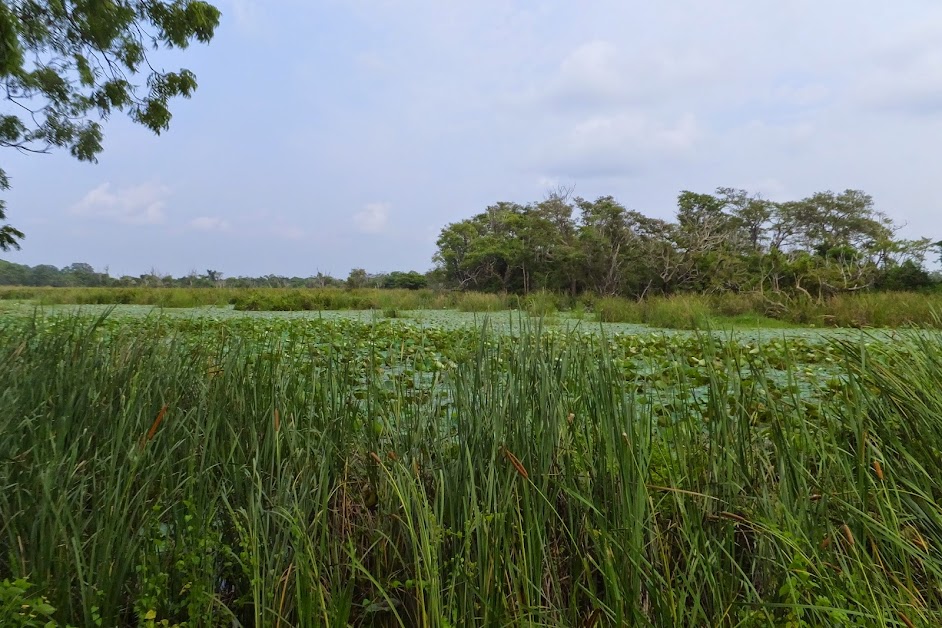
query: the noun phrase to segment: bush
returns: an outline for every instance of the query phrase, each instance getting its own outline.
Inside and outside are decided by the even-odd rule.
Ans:
[[[747,314],[765,314],[767,305],[762,296],[757,293],[721,293],[708,296],[708,301],[709,307],[714,314],[730,317],[735,317]]]
[[[414,271],[404,272],[397,271],[387,274],[383,280],[383,288],[392,289],[400,289],[417,290],[426,288],[428,285],[428,280],[425,275]]]
[[[44,597],[38,596],[29,592],[32,586],[27,579],[18,579],[14,581],[5,578],[0,584],[0,621],[4,627],[15,628],[37,628],[57,625],[51,620],[55,610]]]
[[[839,295],[827,300],[821,307],[821,316],[827,324],[842,327],[897,327],[909,325],[921,325],[938,326],[938,321],[935,315],[942,310],[942,299],[926,294],[907,292],[897,293],[868,293],[852,295]]]
[[[601,297],[594,301],[594,310],[599,321],[609,323],[628,323],[639,324],[644,322],[643,317],[642,308],[638,302],[629,300],[621,297]]]
[[[545,291],[529,294],[524,301],[525,308],[529,315],[539,317],[548,316],[554,314],[560,309],[559,305],[560,296],[550,292]]]
[[[903,263],[886,269],[877,282],[876,287],[881,290],[906,291],[916,290],[929,287],[933,284],[932,276],[920,265],[911,260],[907,260]]]
[[[482,293],[463,293],[458,300],[457,307],[460,311],[469,312],[493,312],[505,309],[505,305],[504,301],[499,295]]]
[[[705,297],[697,295],[678,295],[669,297],[658,297],[650,299],[644,303],[644,322],[652,326],[670,329],[699,329],[707,326],[712,314],[708,301]]]

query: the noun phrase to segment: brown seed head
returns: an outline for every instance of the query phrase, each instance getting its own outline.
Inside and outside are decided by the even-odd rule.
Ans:
[[[850,546],[852,546],[856,543],[853,535],[848,525],[847,524],[843,524],[841,529],[845,539]]]
[[[515,468],[519,475],[521,475],[524,479],[528,478],[528,472],[517,457],[513,453],[506,449],[504,449],[503,452],[505,456],[508,460]]]
[[[164,405],[160,410],[157,415],[155,419],[147,433],[145,441],[142,445],[149,441],[153,439],[158,429],[161,424],[168,409],[168,405]]]

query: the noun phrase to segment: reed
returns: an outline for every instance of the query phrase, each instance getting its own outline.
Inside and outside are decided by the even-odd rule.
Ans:
[[[664,345],[639,362],[625,362],[639,340],[542,331],[525,323],[514,337],[481,330],[411,331],[401,322],[306,321],[273,333],[243,323],[37,316],[0,318],[0,624],[13,625],[15,609],[41,607],[60,625],[250,625],[269,626],[370,625],[929,626],[942,624],[942,458],[942,341],[932,333],[905,331],[889,342],[863,337],[832,342],[834,384],[818,393],[801,392],[804,350],[754,351],[705,335],[686,345]]]

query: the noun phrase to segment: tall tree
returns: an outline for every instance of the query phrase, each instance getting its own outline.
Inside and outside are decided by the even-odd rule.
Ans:
[[[704,290],[738,288],[741,265],[736,262],[742,261],[737,255],[743,240],[740,229],[741,221],[727,211],[730,205],[729,199],[720,196],[683,191],[678,198],[677,223],[674,232],[674,240],[678,254],[670,279],[683,289]]]
[[[480,290],[527,291],[528,263],[532,258],[533,251],[527,247],[532,244],[531,214],[529,208],[515,203],[499,202],[474,217],[449,225],[443,229],[437,243],[439,248],[433,259],[444,272],[447,280],[462,287],[472,287]]]
[[[128,113],[131,119],[158,134],[169,128],[171,117],[169,101],[176,96],[190,97],[197,86],[195,75],[190,70],[166,71],[155,69],[148,57],[148,49],[185,48],[194,41],[209,43],[220,20],[220,11],[208,2],[196,0],[1,0],[0,5],[0,78],[6,110],[0,110],[0,146],[27,152],[48,152],[57,148],[67,149],[78,160],[94,162],[102,149],[103,135],[100,122],[116,111]],[[0,251],[19,247],[23,234],[9,225],[0,223]],[[0,169],[0,191],[10,188],[6,174]],[[0,222],[6,219],[4,203],[0,202]]]
[[[756,253],[761,252],[767,243],[768,237],[769,222],[773,214],[775,204],[764,199],[760,196],[741,189],[720,187],[716,190],[716,194],[723,202],[727,212],[735,218],[734,226],[740,231],[737,246],[745,253]]]
[[[579,236],[582,254],[581,258],[584,285],[598,294],[644,296],[657,284],[660,289],[662,269],[673,256],[673,247],[667,242],[668,224],[660,220],[647,217],[636,211],[627,209],[608,195],[591,202],[583,199],[576,199],[581,212]]]

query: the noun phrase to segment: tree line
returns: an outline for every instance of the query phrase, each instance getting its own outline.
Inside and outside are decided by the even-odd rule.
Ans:
[[[31,266],[0,260],[0,285],[39,287],[105,287],[200,288],[222,287],[231,288],[344,288],[421,289],[431,286],[428,274],[415,271],[396,271],[385,273],[369,273],[363,268],[352,269],[345,280],[321,272],[305,277],[276,275],[272,274],[256,277],[226,277],[220,270],[208,269],[201,273],[195,270],[177,278],[154,269],[141,275],[112,277],[106,268],[103,272],[96,271],[92,265],[82,262],[73,263],[61,268],[46,264]]]
[[[26,266],[0,260],[0,285],[92,287],[367,288],[444,289],[524,294],[544,290],[577,296],[586,293],[636,298],[683,293],[752,292],[772,296],[801,295],[819,300],[835,294],[869,290],[918,290],[940,282],[942,275],[928,272],[925,259],[934,251],[942,257],[942,242],[898,237],[899,226],[875,206],[872,197],[858,190],[820,192],[798,201],[774,202],[740,189],[720,188],[712,194],[680,192],[674,220],[662,220],[625,207],[610,195],[587,201],[561,188],[535,204],[500,202],[467,219],[445,226],[438,237],[433,269],[423,274],[418,271],[374,273],[355,267],[344,280],[319,272],[308,277],[269,275],[257,277],[227,277],[213,268],[175,278],[155,270],[136,276],[113,277],[82,262],[60,268],[50,265]]]
[[[662,220],[625,207],[610,195],[588,201],[559,189],[541,201],[525,205],[509,202],[496,203],[473,217],[446,226],[441,232],[434,258],[439,279],[449,287],[484,291],[526,293],[542,289],[575,295],[585,292],[637,298],[686,292],[750,292],[801,295],[817,299],[840,293],[874,289],[909,290],[930,286],[936,278],[925,267],[926,257],[935,249],[942,251],[941,242],[898,237],[899,227],[885,213],[877,209],[871,196],[857,190],[820,192],[797,201],[774,202],[740,189],[720,188],[711,194],[684,191],[679,194],[674,220]]]

